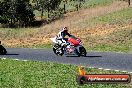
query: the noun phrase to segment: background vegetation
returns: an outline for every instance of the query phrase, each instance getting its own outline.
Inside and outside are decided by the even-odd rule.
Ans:
[[[11,59],[4,60],[0,59],[0,87],[3,88],[53,88],[55,87],[60,88],[64,87],[62,88],[86,88],[90,87],[95,88],[114,88],[112,87],[121,88],[130,88],[131,86],[131,84],[87,84],[83,86],[79,86],[76,81],[76,76],[78,73],[78,68],[77,66],[67,65],[55,63],[47,62],[33,61],[29,61],[23,62],[25,61],[21,61],[9,60]],[[99,70],[95,68],[86,68],[87,73],[89,74],[93,73],[94,74],[107,74],[105,73],[121,74],[121,73],[122,72],[109,71]],[[122,74],[126,74],[127,73],[122,73]]]
[[[62,17],[64,13],[71,11],[78,10],[78,9],[84,7],[82,8],[94,7],[98,5],[107,5],[113,2],[111,1],[113,0],[99,0],[101,1],[95,0],[25,0],[2,0],[0,2],[0,23],[1,23],[3,27],[22,27],[33,26],[37,25],[37,23],[36,21],[38,16],[42,17],[40,18],[42,19],[46,19],[45,21],[49,20],[53,21],[52,20]],[[39,14],[36,14],[37,13]]]

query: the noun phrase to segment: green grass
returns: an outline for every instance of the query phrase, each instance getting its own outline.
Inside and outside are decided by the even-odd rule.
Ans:
[[[100,45],[97,45],[93,47],[88,47],[86,48],[90,51],[97,51],[110,52],[110,51],[113,52],[119,52],[130,53],[132,50],[130,52],[130,47],[126,46],[117,45],[113,46],[115,45],[102,44],[98,44]]]
[[[78,24],[88,26],[93,26],[101,24],[122,24],[130,22],[132,22],[132,9],[130,8],[126,8],[121,10],[105,15],[104,15],[97,17],[87,20],[88,19],[84,20],[82,20],[84,21],[77,24],[80,25]]]
[[[98,6],[103,6],[112,4],[113,0],[85,0],[85,3],[80,4],[83,6],[80,8],[92,8]],[[68,2],[66,5],[66,10],[69,11],[74,10],[77,8],[74,6],[78,4],[78,2],[70,1],[72,2]],[[62,2],[60,6],[62,9],[63,7],[64,3]]]
[[[93,7],[91,8],[98,6],[103,6],[112,4],[113,0],[89,0],[82,6],[85,8],[90,8]]]
[[[129,21],[132,21],[132,9],[130,8],[126,8],[128,9],[125,9],[112,13],[108,15],[95,18],[95,20],[94,21],[98,23],[104,23],[102,24],[109,23],[111,24],[116,23],[125,23]]]
[[[94,38],[92,37],[91,36],[92,42],[97,42],[95,46],[91,47],[89,45],[88,50],[97,51],[105,51],[120,52],[131,53],[132,51],[132,36],[131,32],[132,34],[132,29],[126,29],[128,30],[122,29],[120,29],[120,30],[113,33],[107,34],[109,35],[101,36],[95,36]],[[100,42],[98,45],[98,41],[102,41],[100,45]]]
[[[81,86],[79,86],[76,82],[76,80],[77,66],[62,64],[55,63],[49,62],[31,61],[23,62],[25,61],[17,61],[9,59],[4,60],[0,59],[0,88],[130,88],[128,84],[89,84]],[[117,74],[122,74],[122,72],[109,71],[99,70],[95,68],[86,68],[87,73],[90,74],[108,74],[106,73],[112,74],[110,73]],[[123,74],[125,74],[124,72]]]

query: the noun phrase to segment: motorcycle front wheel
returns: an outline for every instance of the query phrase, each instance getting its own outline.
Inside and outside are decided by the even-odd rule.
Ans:
[[[56,44],[55,46],[54,44],[53,51],[57,56],[62,56],[64,53],[63,49],[60,45]]]
[[[85,58],[87,53],[86,50],[83,46],[79,48],[79,53],[80,51],[79,56],[84,56]]]

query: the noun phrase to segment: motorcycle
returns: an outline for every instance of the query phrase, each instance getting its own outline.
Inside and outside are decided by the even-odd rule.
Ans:
[[[1,45],[1,40],[0,42],[0,54],[3,55],[7,54],[7,52],[5,48]]]
[[[82,46],[81,41],[79,38],[75,38],[77,39],[71,37],[67,39],[67,43],[69,43],[65,46],[62,46],[57,43],[56,38],[55,36],[54,38],[50,38],[53,43],[54,43],[53,47],[53,51],[57,56],[61,56],[65,54],[66,55],[76,55],[80,57],[80,56],[84,56],[85,57],[87,53],[85,48]]]

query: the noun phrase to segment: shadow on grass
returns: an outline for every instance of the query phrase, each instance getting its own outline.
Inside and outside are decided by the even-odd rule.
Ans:
[[[36,20],[28,24],[20,24],[22,25],[18,24],[14,24],[10,25],[9,23],[3,24],[0,25],[0,28],[30,28],[28,27],[32,28],[41,27],[43,25],[49,24],[51,22],[47,22],[49,21],[42,19],[44,20]]]
[[[51,18],[47,20],[48,19],[35,20],[32,22],[21,24],[12,24],[12,25],[7,22],[2,24],[0,24],[0,28],[30,28],[28,27],[33,28],[37,28],[51,23],[56,21],[57,20],[62,19],[60,18],[65,18],[63,17],[53,17],[55,18]]]

